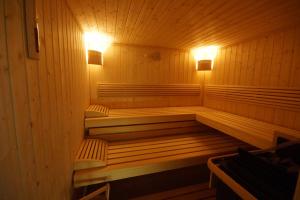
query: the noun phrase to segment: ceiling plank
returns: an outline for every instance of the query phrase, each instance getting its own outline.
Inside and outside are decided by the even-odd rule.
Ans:
[[[155,46],[182,49],[187,49],[199,46],[211,44],[225,46],[233,44],[277,30],[294,26],[300,24],[300,0],[265,0],[255,1],[225,0],[166,0],[162,1],[158,0],[87,0],[83,1],[77,0],[67,0],[71,9],[85,32],[96,30],[107,34],[113,37],[115,43]]]

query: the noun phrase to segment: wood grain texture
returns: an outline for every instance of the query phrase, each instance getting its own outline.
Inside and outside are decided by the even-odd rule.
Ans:
[[[99,139],[84,139],[77,153],[74,164],[74,170],[85,169],[96,167],[102,167],[106,165],[107,159],[107,153],[108,145],[106,141]]]
[[[109,108],[105,106],[101,105],[93,104],[94,105],[89,105],[89,106],[85,111],[85,116],[86,118],[101,117],[107,117],[109,114]]]
[[[157,114],[152,116],[146,115],[142,116],[128,117],[124,116],[124,117],[115,118],[111,117],[104,120],[101,118],[91,118],[85,119],[85,127],[88,128],[106,127],[110,128],[112,126],[127,126],[143,124],[164,123],[169,122],[188,121],[195,120],[195,115],[193,114],[169,114],[163,115]]]
[[[286,127],[293,129],[300,130],[299,94],[300,82],[300,75],[299,71],[300,59],[300,40],[299,36],[300,32],[299,26],[295,26],[291,28],[274,32],[268,35],[227,47],[220,50],[216,59],[214,69],[210,72],[205,73],[205,83],[204,106],[224,111]]]
[[[200,112],[196,114],[196,120],[206,125],[216,129],[231,136],[241,140],[259,148],[263,149],[272,147],[274,144],[274,140],[276,137],[276,132],[281,132],[291,136],[292,137],[300,138],[300,131],[290,129],[272,124],[267,123],[233,114],[213,110],[210,112]]]
[[[100,1],[90,0],[84,1],[72,0],[68,0],[70,6],[76,17],[85,31],[92,31],[96,30],[111,35],[117,43],[146,45],[179,48],[192,48],[200,45],[215,44],[223,46],[236,43],[249,38],[264,34],[268,32],[284,28],[299,22],[300,16],[299,10],[300,5],[298,0],[292,0],[288,1],[280,0],[264,0],[255,2],[234,0],[229,1],[221,0],[209,1],[211,0],[180,0],[176,1],[168,0],[148,0],[144,1],[134,0],[127,0],[119,1],[115,0],[107,1],[102,0]]]
[[[104,127],[115,126],[119,126],[132,125],[143,124],[160,123],[167,122],[186,121],[195,120],[195,114],[198,112],[210,110],[204,107],[198,106],[188,106],[184,107],[173,107],[151,108],[144,108],[122,109],[111,109],[109,117],[101,118],[85,118],[85,127],[88,128]]]
[[[203,128],[208,128],[203,125],[216,129],[259,148],[266,148],[271,147],[276,136],[275,132],[282,132],[294,137],[300,137],[300,131],[288,128],[246,117],[226,112],[199,106],[195,106],[193,107],[176,107],[160,108],[126,109],[111,109],[111,116],[104,118],[90,118],[86,119],[85,125],[89,130],[90,135],[94,137],[107,137],[116,140],[113,136],[115,134],[124,138],[129,133],[130,137],[137,137],[137,133],[152,135],[148,132],[155,131],[158,135],[164,130],[176,133],[173,129],[175,128],[194,127],[198,125],[194,120],[198,121]],[[193,130],[193,128],[188,130]]]
[[[155,85],[149,84],[132,84],[112,83],[98,83],[97,90],[98,97],[122,97],[144,96],[200,96],[201,87],[200,84],[159,84]]]
[[[36,6],[39,20],[41,43],[40,60],[32,60],[27,58],[26,49],[24,15],[24,0],[5,1],[1,1],[0,27],[1,53],[0,59],[1,65],[1,84],[0,88],[1,96],[0,104],[1,122],[1,148],[0,159],[1,163],[0,180],[1,187],[0,194],[0,199],[71,199],[71,183],[74,158],[83,136],[83,113],[89,102],[88,87],[88,79],[82,35],[82,31],[65,1],[36,0]]]
[[[15,177],[21,177],[25,174],[19,166],[22,164],[25,166],[24,161],[19,159],[19,153],[17,149],[18,146],[16,141],[18,137],[15,127],[13,100],[14,99],[11,92],[10,69],[9,65],[7,48],[6,43],[7,40],[5,15],[7,12],[5,9],[5,5],[1,0],[0,7],[0,74],[0,120],[0,162],[1,166],[0,177],[0,188],[1,186],[0,194],[0,198],[15,199],[28,198],[31,196],[23,196],[25,188],[24,184],[23,179]],[[29,133],[24,131],[23,135],[27,135]]]
[[[248,145],[229,136],[223,134],[208,132],[200,132],[202,133],[190,134],[186,134],[135,140],[115,142],[108,143],[108,153],[107,166],[100,168],[93,168],[75,171],[74,180],[74,186],[77,187],[95,183],[104,182],[153,173],[173,169],[194,165],[207,162],[209,156],[235,152],[238,147],[249,147]]]
[[[160,107],[197,105],[201,105],[201,93],[203,78],[203,73],[195,71],[195,61],[191,52],[173,49],[125,45],[113,45],[104,52],[104,62],[103,67],[94,66],[90,65],[90,82],[91,104],[102,104],[114,108]],[[160,54],[160,58],[155,58],[155,54]]]
[[[205,131],[209,130],[212,131],[212,129],[207,126],[198,123],[196,126],[180,127],[170,128],[164,129],[160,129],[141,131],[137,131],[122,133],[118,133],[110,134],[112,133],[105,134],[89,135],[88,138],[99,138],[110,142],[117,141],[121,141],[139,139],[155,137],[172,135],[190,133],[196,133]]]
[[[89,129],[89,135],[93,136],[97,135],[108,134],[115,134],[131,132],[143,131],[152,130],[167,129],[179,127],[178,128],[186,127],[195,126],[198,124],[196,121],[192,120],[188,121],[181,121],[169,122],[155,123],[151,123],[134,125],[106,127],[94,128]]]
[[[257,105],[291,111],[298,112],[300,111],[300,88],[281,88],[261,87],[241,86],[219,85],[205,85],[206,96],[209,98],[217,98],[221,100],[235,102],[241,102],[241,101],[245,103]]]

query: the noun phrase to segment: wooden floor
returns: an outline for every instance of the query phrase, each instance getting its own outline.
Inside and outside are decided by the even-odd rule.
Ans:
[[[134,140],[115,142],[108,143],[107,158],[107,162],[105,167],[96,167],[88,169],[75,170],[74,179],[74,183],[75,187],[78,187],[91,184],[116,180],[163,171],[206,163],[208,159],[213,156],[226,154],[236,152],[238,147],[242,147],[249,148],[249,145],[224,134],[213,132],[200,132],[202,133],[185,134]]]
[[[213,189],[209,189],[208,184],[206,183],[204,184],[200,184],[192,185],[175,189],[157,193],[147,195],[131,199],[132,200],[166,200],[164,199],[173,200],[214,200],[215,198],[215,190]]]

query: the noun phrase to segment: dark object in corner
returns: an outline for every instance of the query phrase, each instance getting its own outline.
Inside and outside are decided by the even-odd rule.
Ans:
[[[274,152],[266,152],[255,155],[239,148],[239,153],[237,156],[231,157],[220,162],[220,168],[227,174],[246,189],[252,194],[259,199],[280,199],[284,200],[293,199],[294,192],[298,176],[299,159],[297,156],[300,152],[300,144],[295,144],[285,148],[279,149]],[[222,184],[219,191],[224,192]],[[220,196],[217,187],[217,197]]]

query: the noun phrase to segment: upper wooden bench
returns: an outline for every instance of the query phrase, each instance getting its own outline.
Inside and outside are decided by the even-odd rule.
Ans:
[[[191,107],[177,107],[155,108],[122,109],[111,109],[108,117],[102,118],[86,118],[85,123],[85,127],[89,129],[91,135],[96,135],[107,131],[116,130],[116,134],[120,130],[125,132],[130,130],[134,131],[138,131],[138,129],[133,129],[143,124],[143,126],[138,127],[142,130],[147,129],[144,125],[155,128],[152,129],[159,129],[160,124],[161,125],[167,125],[163,123],[182,122],[190,122],[195,120],[203,124],[225,133],[259,148],[268,148],[272,146],[275,136],[275,132],[281,132],[291,136],[300,138],[300,131],[294,130],[268,123],[244,117],[237,115],[199,106],[193,106]],[[105,127],[110,127],[109,129],[105,129]],[[158,125],[154,124],[161,123]]]

